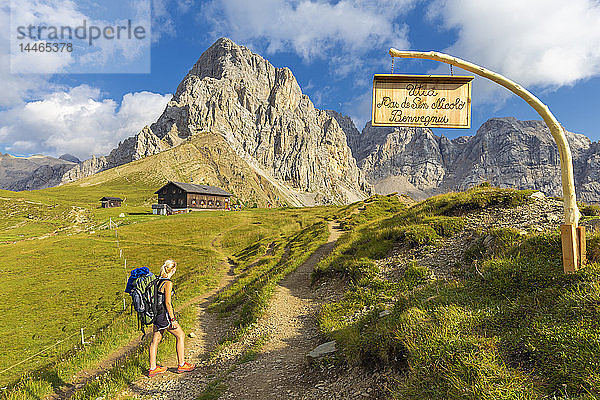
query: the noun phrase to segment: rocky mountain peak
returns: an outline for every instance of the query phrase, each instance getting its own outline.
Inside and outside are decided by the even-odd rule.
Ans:
[[[270,62],[246,47],[237,44],[230,39],[224,37],[219,39],[203,53],[180,84],[173,99],[176,101],[187,92],[188,87],[197,83],[197,81],[214,79],[219,80],[225,79],[236,83],[236,90],[242,102],[249,95],[261,97],[272,97],[272,104],[278,104],[281,98],[293,100],[285,102],[293,106],[297,105],[302,92],[290,69],[286,67],[276,68]],[[272,88],[278,88],[276,92],[272,94]],[[245,92],[252,88],[252,93]]]
[[[188,75],[196,76],[199,80],[207,77],[215,79],[222,79],[235,70],[246,72],[261,70],[264,72],[272,67],[269,62],[259,55],[254,53],[244,46],[238,45],[229,38],[221,37],[203,53],[191,69]]]
[[[226,38],[221,38],[203,53],[179,85],[175,94],[158,120],[133,137],[125,140],[103,160],[88,160],[78,169],[83,175],[96,168],[109,168],[152,155],[178,145],[194,135],[205,134],[221,135],[236,153],[263,177],[280,189],[293,205],[305,205],[332,203],[346,203],[364,198],[370,190],[358,168],[347,144],[345,134],[335,118],[316,108],[302,91],[290,69],[285,67],[275,67],[262,57]],[[68,181],[81,174],[74,173],[67,176]]]

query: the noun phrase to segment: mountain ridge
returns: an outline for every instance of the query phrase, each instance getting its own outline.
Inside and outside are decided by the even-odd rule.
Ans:
[[[76,164],[69,160],[42,155],[35,155],[27,157],[19,157],[8,154],[4,154],[0,153],[0,188],[11,190],[28,190],[45,188],[55,186],[61,183],[61,178],[64,173],[73,168]]]
[[[356,137],[356,132],[350,133],[353,137],[348,141],[360,167],[377,193],[383,194],[395,191],[409,194],[418,199],[450,191],[466,189],[484,181],[500,187],[510,187],[518,189],[535,189],[552,196],[562,196],[559,152],[544,121],[520,121],[512,117],[490,119],[483,124],[474,136],[463,136],[450,140],[443,135],[437,136],[429,128],[406,128],[374,127],[367,123],[364,129]],[[600,186],[596,183],[600,175],[600,143],[595,143],[582,134],[567,132],[566,136],[572,152],[575,175],[575,183],[578,197],[587,202],[596,202],[600,200]]]
[[[88,175],[164,151],[182,143],[193,135],[211,132],[221,134],[237,154],[258,172],[281,187],[294,198],[298,204],[305,205],[352,202],[365,198],[370,192],[370,187],[366,184],[346,143],[346,137],[334,118],[323,111],[316,109],[308,97],[302,91],[291,71],[287,67],[277,68],[260,56],[226,38],[221,38],[205,51],[183,79],[165,110],[156,122],[143,128],[139,134],[123,141],[107,156],[90,158],[65,175],[63,182],[73,181]]]
[[[13,190],[39,189],[67,183],[134,161],[157,154],[182,144],[196,135],[216,134],[222,136],[243,162],[281,192],[294,206],[352,202],[365,198],[373,190],[378,193],[401,192],[418,199],[453,190],[462,190],[486,180],[499,187],[532,188],[554,196],[562,196],[558,151],[543,121],[519,121],[511,117],[490,119],[483,124],[474,136],[461,136],[451,140],[426,128],[373,127],[368,122],[360,132],[350,117],[333,110],[318,110],[303,92],[289,67],[274,67],[267,59],[226,38],[220,38],[201,55],[178,85],[174,95],[159,118],[141,129],[138,134],[122,141],[108,155],[92,157],[81,162],[69,155],[43,165],[31,162],[18,173],[10,172],[10,164],[17,161],[8,158],[0,159],[0,179],[1,187]],[[600,144],[580,134],[567,133],[573,155],[577,196],[588,202],[600,202]]]

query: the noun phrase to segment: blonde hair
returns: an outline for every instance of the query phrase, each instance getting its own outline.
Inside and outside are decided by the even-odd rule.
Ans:
[[[171,278],[171,277],[174,273],[176,269],[177,263],[173,260],[169,259],[165,261],[165,262],[161,268],[161,277],[167,278]]]

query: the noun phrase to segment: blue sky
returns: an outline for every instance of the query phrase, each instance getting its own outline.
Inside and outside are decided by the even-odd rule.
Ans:
[[[251,2],[243,0],[152,0],[151,74],[11,74],[8,59],[8,44],[12,32],[3,32],[0,41],[0,81],[4,83],[4,90],[0,91],[0,151],[18,155],[71,153],[81,158],[94,154],[105,154],[122,140],[155,121],[179,83],[204,50],[219,37],[226,36],[260,54],[277,67],[287,66],[293,71],[301,86],[318,108],[337,110],[352,117],[360,131],[369,117],[373,73],[389,73],[390,67],[389,48],[444,51],[502,73],[526,87],[544,101],[568,130],[586,135],[595,141],[600,140],[596,116],[600,111],[597,94],[600,90],[600,6],[596,0],[505,0],[501,2],[490,0],[337,0],[256,0]],[[488,118],[511,116],[521,119],[540,119],[535,112],[520,99],[494,84],[476,78],[473,91],[472,128],[468,130],[435,130],[436,134],[452,137],[473,133]],[[435,62],[396,59],[394,71],[398,73],[449,73],[449,67]],[[16,4],[48,5],[58,15],[83,13],[82,1],[56,0],[27,0]],[[0,25],[7,27],[11,3],[7,0],[0,0]]]

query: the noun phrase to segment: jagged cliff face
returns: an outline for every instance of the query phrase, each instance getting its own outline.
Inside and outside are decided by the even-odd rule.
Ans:
[[[560,161],[558,149],[545,123],[541,121],[519,121],[513,118],[503,118],[501,119],[492,119],[483,124],[474,137],[466,142],[458,155],[449,166],[449,179],[446,187],[453,187],[465,188],[486,180],[505,187],[530,188],[539,190],[549,195],[562,196]],[[591,141],[583,135],[567,133],[567,137],[576,166],[587,154]],[[576,167],[576,186],[580,170]]]
[[[238,154],[253,166],[289,187],[304,199],[304,204],[327,203],[347,203],[364,197],[367,189],[346,142],[346,137],[335,119],[323,111],[316,109],[308,97],[304,95],[291,71],[287,68],[276,68],[260,56],[228,39],[220,39],[203,54],[181,83],[164,113],[150,129],[157,138],[176,145],[191,135],[212,132],[220,133]]]
[[[452,190],[462,190],[487,180],[496,186],[539,190],[549,195],[562,196],[559,152],[546,125],[541,121],[519,121],[513,118],[490,119],[481,126],[474,137],[460,137],[452,140],[434,135],[430,129],[420,128],[380,128],[367,125],[358,139],[348,140],[354,145],[352,149],[360,167],[377,192],[386,193],[395,191],[404,192],[420,198]],[[567,138],[573,155],[576,186],[580,199],[591,202],[600,200],[600,187],[597,183],[600,172],[600,160],[598,144],[592,143],[585,135],[567,133]]]
[[[372,182],[376,183],[375,189],[384,192],[393,191],[396,186],[402,187],[402,191],[412,196],[423,197],[425,193],[431,192],[441,184],[445,176],[443,156],[444,146],[437,139],[430,130],[414,128],[399,129],[389,128],[374,128],[369,123],[363,132],[362,139],[357,141],[359,145],[356,151],[360,166]]]
[[[155,154],[177,145],[195,134],[220,134],[241,157],[260,173],[284,188],[288,195],[295,197],[293,203],[305,205],[352,202],[366,197],[370,189],[365,183],[347,144],[345,135],[335,119],[324,111],[316,109],[308,97],[304,95],[289,68],[276,68],[260,56],[222,37],[203,54],[180,84],[173,98],[159,119],[136,136],[124,141],[104,159],[87,160],[65,177],[64,181],[71,181],[95,172]]]

